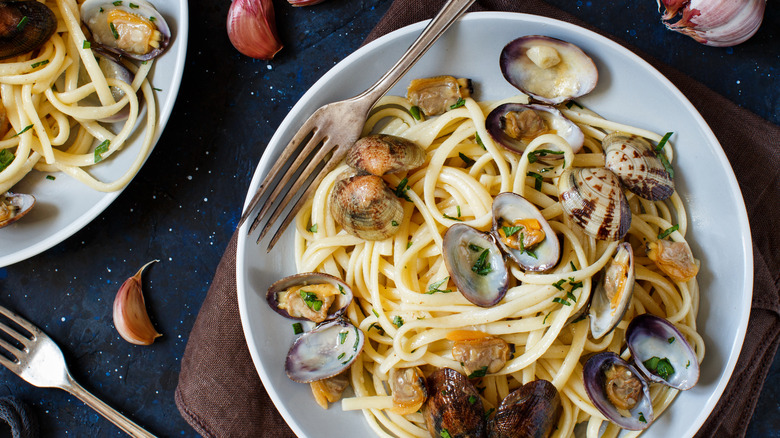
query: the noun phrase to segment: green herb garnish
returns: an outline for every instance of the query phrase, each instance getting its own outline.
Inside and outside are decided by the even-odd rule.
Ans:
[[[410,240],[407,244],[407,249],[408,249],[412,246],[413,242],[411,241]]]
[[[409,110],[410,113],[415,120],[421,120],[421,112],[419,107],[417,106],[412,106]]]
[[[156,17],[152,16],[150,18],[149,16],[149,20],[152,22],[155,22],[156,21]]]
[[[403,319],[400,316],[396,315],[393,320],[393,324],[397,327],[400,328],[404,323]]]
[[[581,281],[579,282],[574,282],[573,279],[574,281],[573,277],[570,277],[569,282],[570,286],[571,284],[571,289],[570,289],[572,292],[577,289],[583,287],[583,283]]]
[[[578,270],[575,266],[572,261],[570,261],[570,265],[572,269],[572,271],[576,271]]]
[[[319,300],[317,295],[315,293],[301,290],[300,295],[304,302],[311,310],[315,311],[319,311],[322,307],[323,301]]]
[[[340,294],[345,295],[345,291],[342,285],[339,284],[338,287]]]
[[[110,143],[110,140],[105,140],[97,146],[94,151],[94,162],[97,163],[101,161],[103,159],[102,154],[108,151]]]
[[[440,438],[452,438],[449,432],[448,432],[446,428],[442,428],[441,432],[440,433]]]
[[[523,226],[519,226],[505,227],[505,226],[501,228],[503,230],[506,237],[509,237],[515,234],[524,228]]]
[[[556,297],[552,299],[553,302],[569,306],[571,305],[571,303],[565,299],[559,298],[560,297]]]
[[[668,228],[661,233],[656,237],[659,239],[663,239],[665,238],[675,231],[679,230],[679,224],[675,224],[674,226]]]
[[[539,173],[529,171],[528,173],[527,171],[527,176],[533,177],[535,179],[534,183],[534,187],[537,191],[541,190],[542,186],[543,179],[542,175],[538,174]]]
[[[392,227],[393,226],[399,226],[399,223],[397,221],[393,220],[391,222]]]
[[[488,366],[482,366],[480,369],[476,370],[469,375],[468,378],[472,378],[483,377],[487,374]]]
[[[468,246],[469,249],[474,252],[480,252],[485,250],[485,249],[481,247],[474,244],[469,243]]]
[[[6,168],[12,163],[15,158],[15,156],[13,153],[6,149],[2,149],[1,151],[0,149],[0,171],[4,170]]]
[[[395,195],[400,198],[402,198],[406,200],[411,202],[411,200],[407,194],[405,193],[409,188],[408,186],[407,188],[408,178],[403,178],[399,183],[399,184],[394,191]]]
[[[16,25],[18,31],[22,31],[28,22],[29,20],[28,16],[23,16],[17,25],[17,27]]]
[[[31,68],[36,68],[40,66],[45,65],[49,63],[49,60],[44,60],[31,64]]]
[[[122,5],[122,1],[121,0],[117,0],[111,3],[115,6],[120,6]]]
[[[465,105],[465,99],[461,98],[459,98],[457,102],[454,104],[450,106],[451,111],[453,109],[455,109],[461,107]]]
[[[475,132],[475,140],[478,145],[484,150],[486,150],[486,147],[482,141],[478,133]]]
[[[674,132],[667,132],[659,142],[657,145],[654,150],[656,154],[660,153],[663,149],[665,145],[666,144],[673,133]]]
[[[446,220],[447,219],[458,221],[462,221],[463,220],[457,217],[453,217],[448,215],[444,213],[443,212],[443,216]]]
[[[659,358],[656,356],[654,356],[649,359],[645,361],[643,361],[643,365],[650,371],[662,378],[662,379],[667,380],[675,371],[669,360],[666,358]]]
[[[344,344],[344,343],[346,340],[348,333],[346,332],[340,332],[339,335],[339,344]]]
[[[675,342],[675,337],[671,337],[667,339],[668,343],[671,344]]]
[[[567,299],[568,299],[574,302],[577,302],[576,296],[571,292],[567,292]]]
[[[313,224],[308,230],[313,233],[316,233],[318,230],[318,224]]]
[[[138,9],[139,7],[138,5],[131,2],[130,4],[129,2],[129,7],[132,9]]]
[[[379,325],[375,323],[371,323],[368,328],[367,331],[370,331],[372,327],[373,328],[377,328],[376,329],[380,335],[385,335],[385,333],[383,329]]]
[[[550,154],[555,155],[562,155],[565,153],[562,151],[557,151],[546,149],[539,149],[529,153],[528,158],[529,163],[533,163],[538,161],[539,157],[544,157]]]
[[[117,30],[113,22],[109,22],[109,26],[112,34],[115,39],[119,39],[119,35]]]
[[[548,313],[543,320],[543,325],[547,323],[546,322],[547,318],[551,315],[552,311],[548,312]]]
[[[297,335],[303,333],[303,331],[302,324],[297,322],[292,324],[293,330],[295,335]]]
[[[57,178],[52,175],[47,175],[46,178],[47,180],[51,180],[53,181]]]
[[[485,413],[484,419],[488,419],[495,410],[495,408],[489,408]]]
[[[90,49],[91,47],[91,43],[89,41],[85,40],[83,43],[82,48],[85,49]]]
[[[346,354],[343,352],[336,358],[339,360],[341,360]]]
[[[644,423],[648,423],[647,422],[642,412],[639,412],[639,421]]]
[[[567,281],[564,279],[562,279],[557,282],[553,284],[552,285],[557,289],[561,291],[563,291],[563,287],[561,286]]]
[[[448,289],[446,290],[442,290],[441,287],[447,283],[450,277],[448,276],[442,280],[438,282],[430,284],[427,289],[426,294],[432,294],[438,292],[445,293],[449,293],[453,291]]]
[[[461,152],[460,151],[459,156],[464,162],[467,167],[473,165],[475,162],[476,161],[472,159],[466,155]]]
[[[575,105],[581,109],[583,109],[583,107],[579,104],[573,100],[568,102],[567,103],[566,105],[567,109],[571,109],[573,105],[574,107]]]
[[[470,395],[468,398],[468,403],[472,405],[476,403],[478,399],[476,396]]]
[[[476,263],[471,267],[472,271],[481,276],[485,276],[489,274],[492,270],[490,263],[488,262],[489,250],[485,249],[480,255]]]

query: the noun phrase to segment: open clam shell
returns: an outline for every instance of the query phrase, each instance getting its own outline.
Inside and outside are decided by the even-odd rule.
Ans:
[[[171,35],[171,30],[164,18],[151,3],[145,0],[120,1],[98,0],[86,0],[81,6],[81,19],[88,27],[92,35],[93,41],[107,50],[119,55],[142,61],[148,60],[161,55],[170,43]]]
[[[489,425],[491,438],[540,437],[548,437],[557,423],[562,411],[561,399],[557,389],[551,382],[544,380],[535,380],[526,384],[509,394],[503,399]]]
[[[635,135],[615,131],[606,136],[602,141],[606,162],[605,166],[618,176],[620,180],[629,190],[646,199],[654,201],[670,198],[674,191],[674,181],[659,158],[650,142],[643,138]]]
[[[507,103],[497,107],[488,114],[485,124],[491,138],[510,151],[521,154],[534,138],[544,134],[553,133],[558,135],[568,142],[574,153],[578,152],[584,144],[584,135],[582,131],[575,123],[563,116],[561,112],[555,108],[546,105],[532,104],[527,105],[512,103]],[[558,146],[550,145],[549,150],[559,151]],[[560,158],[564,155],[550,155],[551,158]]]
[[[522,268],[528,271],[545,271],[556,265],[560,257],[560,245],[556,234],[539,210],[531,203],[519,195],[511,192],[505,192],[496,196],[492,205],[493,223],[492,232],[501,248]],[[543,232],[543,240],[534,246],[527,249],[521,243],[526,237],[526,230],[530,224],[539,228],[530,232]]]
[[[610,352],[604,352],[592,356],[583,367],[583,377],[586,393],[596,408],[610,421],[625,429],[632,430],[642,430],[648,427],[653,420],[653,409],[648,384],[637,369],[614,353]],[[620,409],[610,400],[610,393],[625,397],[628,393],[635,404],[629,409]],[[627,381],[631,381],[633,391],[627,391]]]
[[[607,240],[619,240],[627,234],[631,223],[631,211],[618,179],[612,172],[605,168],[569,168],[561,174],[558,184],[560,200],[563,210],[572,220],[583,228],[585,233],[598,239]]]
[[[307,383],[328,378],[336,375],[350,367],[362,350],[364,344],[365,336],[361,330],[344,319],[336,319],[316,326],[313,330],[305,333],[296,339],[288,353],[285,364],[285,371],[291,380],[301,383]]]
[[[636,366],[649,380],[662,383],[680,390],[686,390],[692,388],[698,382],[700,371],[696,354],[681,332],[668,320],[649,314],[643,314],[634,318],[629,325],[626,332],[626,340]]]
[[[519,38],[512,41],[505,46],[500,55],[500,68],[507,81],[520,90],[538,100],[546,103],[557,104],[586,94],[594,88],[598,80],[598,71],[591,58],[575,45],[561,40],[545,36],[533,35]]]
[[[327,274],[314,272],[310,273],[302,273],[282,278],[271,285],[267,292],[266,299],[270,307],[279,314],[287,318],[299,320],[311,320],[307,315],[313,310],[322,313],[322,320],[337,318],[343,314],[353,299],[353,292],[347,284],[338,278]],[[311,309],[313,301],[320,300],[320,307],[324,301],[323,298],[325,294],[317,292],[314,288],[322,288],[323,285],[326,292],[330,292],[334,298],[327,309]],[[291,298],[286,297],[287,292],[292,289],[294,294],[304,294],[311,292],[318,296],[307,301],[303,299],[298,301],[299,295]],[[295,311],[296,305],[292,303],[293,299],[298,300],[297,307],[306,306],[302,312]],[[305,290],[310,285],[310,291]]]
[[[0,229],[11,224],[20,219],[32,209],[36,201],[33,195],[8,192],[3,195],[0,195]]]
[[[464,224],[455,224],[446,231],[444,236],[442,252],[447,269],[453,281],[463,296],[471,302],[482,307],[489,307],[498,303],[505,295],[508,289],[509,275],[502,253],[492,234],[484,233]]]
[[[483,437],[485,433],[484,408],[481,402],[479,393],[466,376],[450,368],[439,368],[430,375],[427,380],[427,388],[428,398],[423,406],[423,414],[428,430],[432,437],[442,437],[448,435],[452,437]]]
[[[605,267],[594,291],[589,310],[591,333],[594,339],[599,339],[614,329],[622,319],[631,301],[635,279],[632,246],[627,242],[619,244],[615,255]]]

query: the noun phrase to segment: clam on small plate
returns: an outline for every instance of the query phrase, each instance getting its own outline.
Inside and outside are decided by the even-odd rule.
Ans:
[[[96,191],[61,173],[55,173],[56,181],[45,179],[49,173],[33,171],[13,187],[12,192],[33,194],[36,199],[36,206],[21,220],[0,230],[0,268],[32,257],[58,244],[82,229],[105,210],[119,195],[121,191],[107,193]],[[156,92],[158,115],[158,130],[154,142],[158,141],[167,123],[177,97],[185,63],[188,38],[188,4],[186,0],[161,1],[150,0],[165,18],[171,28],[172,34],[171,42],[164,54],[156,59],[150,77],[152,86],[161,91]],[[143,130],[138,130],[130,139],[122,151],[89,171],[99,179],[109,181],[124,173],[134,160],[143,141]],[[146,113],[142,107],[142,120]]]
[[[651,66],[621,46],[590,31],[563,22],[531,15],[491,12],[470,13],[452,27],[389,93],[403,96],[410,79],[445,74],[471,78],[478,87],[477,99],[490,100],[517,94],[517,90],[504,79],[499,68],[499,55],[505,44],[522,35],[542,34],[572,42],[591,56],[599,69],[600,82],[592,92],[578,100],[607,118],[659,132],[674,131],[676,187],[685,202],[689,213],[689,240],[695,255],[703,261],[699,276],[701,299],[697,323],[708,347],[697,386],[681,394],[642,437],[692,437],[706,419],[722,393],[733,370],[744,338],[750,309],[753,273],[751,237],[744,204],[734,175],[722,149],[708,126],[683,94]],[[354,437],[375,436],[360,411],[343,412],[338,403],[326,411],[317,406],[307,385],[292,382],[285,374],[284,361],[294,337],[290,322],[269,309],[265,297],[269,284],[295,272],[292,227],[288,230],[270,255],[266,255],[265,242],[255,245],[257,234],[247,235],[248,222],[239,234],[237,258],[238,301],[245,335],[256,369],[277,408],[298,436],[313,438],[343,438],[345,429]],[[395,62],[423,28],[425,23],[417,23],[389,34],[361,48],[327,72],[293,108],[273,136],[257,168],[248,191],[247,203],[278,155],[306,118],[321,105],[353,96],[368,87]],[[718,256],[728,250],[729,258]]]

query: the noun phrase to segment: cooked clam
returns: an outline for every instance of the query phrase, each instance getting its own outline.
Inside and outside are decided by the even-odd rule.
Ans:
[[[86,0],[81,6],[81,18],[90,30],[94,42],[114,53],[138,60],[148,60],[161,55],[170,42],[171,32],[164,18],[151,3],[145,0],[120,1],[92,0]]]
[[[0,197],[0,228],[7,226],[18,220],[28,213],[35,204],[35,200],[34,196],[27,194],[18,194],[16,193],[8,192],[1,196]]]
[[[557,264],[560,256],[559,241],[556,234],[538,209],[531,203],[519,195],[511,192],[505,192],[496,196],[492,205],[493,223],[492,231],[502,249],[522,268],[528,271],[546,271]]]
[[[291,380],[301,383],[307,383],[328,378],[336,375],[350,367],[362,350],[364,343],[364,335],[362,331],[343,318],[341,318],[320,324],[310,331],[303,334],[297,338],[288,353],[285,363],[285,371]]]
[[[655,151],[653,147],[645,138],[617,131],[609,134],[602,141],[606,162],[606,167],[616,174],[620,180],[629,190],[646,199],[655,201],[669,198],[674,191],[674,183],[669,173]]]
[[[621,189],[619,180],[612,172],[605,168],[568,168],[559,178],[558,187],[560,195],[560,202],[564,211],[572,220],[583,228],[585,233],[598,239],[611,240],[618,240],[624,237],[630,228],[631,220],[631,211],[627,200]]]
[[[665,319],[649,314],[643,314],[634,318],[629,325],[626,332],[626,340],[636,366],[640,369],[649,380],[662,383],[680,390],[686,390],[691,388],[697,383],[699,376],[699,366],[696,354],[681,332],[671,323]]]
[[[591,333],[594,339],[599,339],[614,329],[621,320],[630,303],[633,294],[634,278],[633,249],[627,241],[618,245],[615,256],[608,262],[603,271],[592,297],[589,310]]]
[[[489,307],[495,305],[503,298],[507,291],[509,278],[507,268],[500,250],[493,235],[482,232],[464,224],[456,224],[448,228],[444,235],[442,252],[445,263],[452,280],[463,296],[471,302],[482,307]]]
[[[502,369],[510,357],[511,351],[509,344],[504,340],[494,336],[487,335],[485,336],[480,336],[470,339],[464,339],[455,341],[452,348],[452,353],[453,359],[460,362],[466,375],[470,378],[475,377],[481,377],[487,374],[496,373]]]
[[[348,233],[366,240],[374,241],[386,239],[396,233],[403,218],[403,207],[399,199],[378,175],[357,175],[339,180],[335,183],[330,200],[330,211],[335,219]]]
[[[389,385],[392,395],[393,405],[392,412],[402,416],[416,412],[420,409],[427,398],[427,390],[425,377],[421,370],[417,367],[412,368],[392,369],[389,378]]]
[[[401,137],[383,134],[368,135],[360,139],[350,148],[345,157],[346,164],[361,172],[379,176],[387,174],[408,171],[421,166],[425,159],[425,150],[414,142]]]
[[[512,103],[507,103],[497,107],[488,114],[485,124],[492,139],[511,151],[521,154],[532,140],[541,135],[551,133],[558,135],[568,142],[575,154],[582,148],[584,141],[584,135],[581,129],[574,123],[562,115],[560,111],[553,107],[536,104],[527,105]],[[559,151],[557,146],[551,145],[547,148],[554,151]],[[563,155],[550,155],[559,159]]]
[[[563,410],[560,396],[557,389],[551,382],[544,380],[536,380],[526,384],[506,396],[502,401],[489,425],[489,438],[513,438],[518,437],[541,438],[549,437],[554,429]]]
[[[436,77],[417,79],[412,80],[407,90],[407,97],[410,102],[417,107],[427,116],[433,116],[441,114],[459,103],[460,100],[470,96],[473,91],[471,80],[464,78],[457,79],[452,76],[438,76]]]
[[[49,40],[57,28],[57,20],[52,10],[43,3],[32,0],[24,0],[20,1],[0,1],[0,52],[0,59],[9,58],[35,50]]]
[[[606,418],[624,429],[633,430],[642,430],[648,427],[653,420],[653,409],[647,382],[641,376],[638,370],[614,353],[610,352],[604,352],[592,356],[583,367],[583,375],[584,385],[588,396],[594,405]]]
[[[481,402],[479,393],[466,376],[450,368],[441,368],[433,372],[427,379],[427,388],[429,396],[423,407],[423,414],[428,430],[432,437],[442,437],[448,435],[452,437],[482,437],[485,433],[484,408]]]
[[[656,265],[659,269],[675,281],[681,282],[685,282],[691,279],[697,275],[699,269],[695,262],[692,252],[687,242],[682,241],[678,242],[662,239],[660,239],[648,244],[648,248],[647,255]]]
[[[594,88],[598,79],[598,72],[591,58],[576,46],[570,43],[546,36],[533,35],[519,38],[512,41],[505,46],[500,55],[500,67],[504,76],[512,85],[536,99],[545,103],[556,104],[584,95]]]
[[[334,403],[340,400],[344,391],[349,385],[349,377],[346,371],[328,378],[311,382],[311,389],[316,402],[324,409],[328,409],[329,403]]]
[[[353,299],[353,292],[348,285],[336,277],[322,273],[301,273],[278,280],[269,287],[266,298],[271,308],[278,313],[287,318],[303,320],[310,320],[318,323],[330,319],[336,318],[343,314]]]

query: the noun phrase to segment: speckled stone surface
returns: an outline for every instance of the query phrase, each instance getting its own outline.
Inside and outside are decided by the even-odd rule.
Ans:
[[[0,269],[0,301],[41,327],[62,346],[76,380],[159,436],[195,436],[194,432],[177,413],[173,395],[186,340],[220,258],[237,223],[251,176],[268,140],[294,103],[326,71],[357,48],[390,4],[388,0],[332,0],[307,8],[293,8],[283,1],[274,0],[279,31],[285,47],[272,62],[249,59],[233,49],[226,36],[225,19],[230,2],[190,1],[190,34],[184,78],[174,111],[157,147],[134,181],[105,212],[76,235],[40,255]],[[774,0],[768,2],[763,26],[752,40],[733,48],[710,48],[662,27],[654,0],[616,0],[611,2],[550,0],[553,4],[663,60],[775,124],[780,124],[780,3]],[[0,396],[12,394],[31,404],[41,421],[42,436],[121,436],[119,429],[63,391],[33,388],[0,366]],[[143,282],[152,320],[163,335],[152,347],[131,346],[118,336],[112,324],[112,301],[120,284],[151,259],[161,259],[144,273]],[[776,358],[747,434],[752,437],[780,437],[780,361]]]

